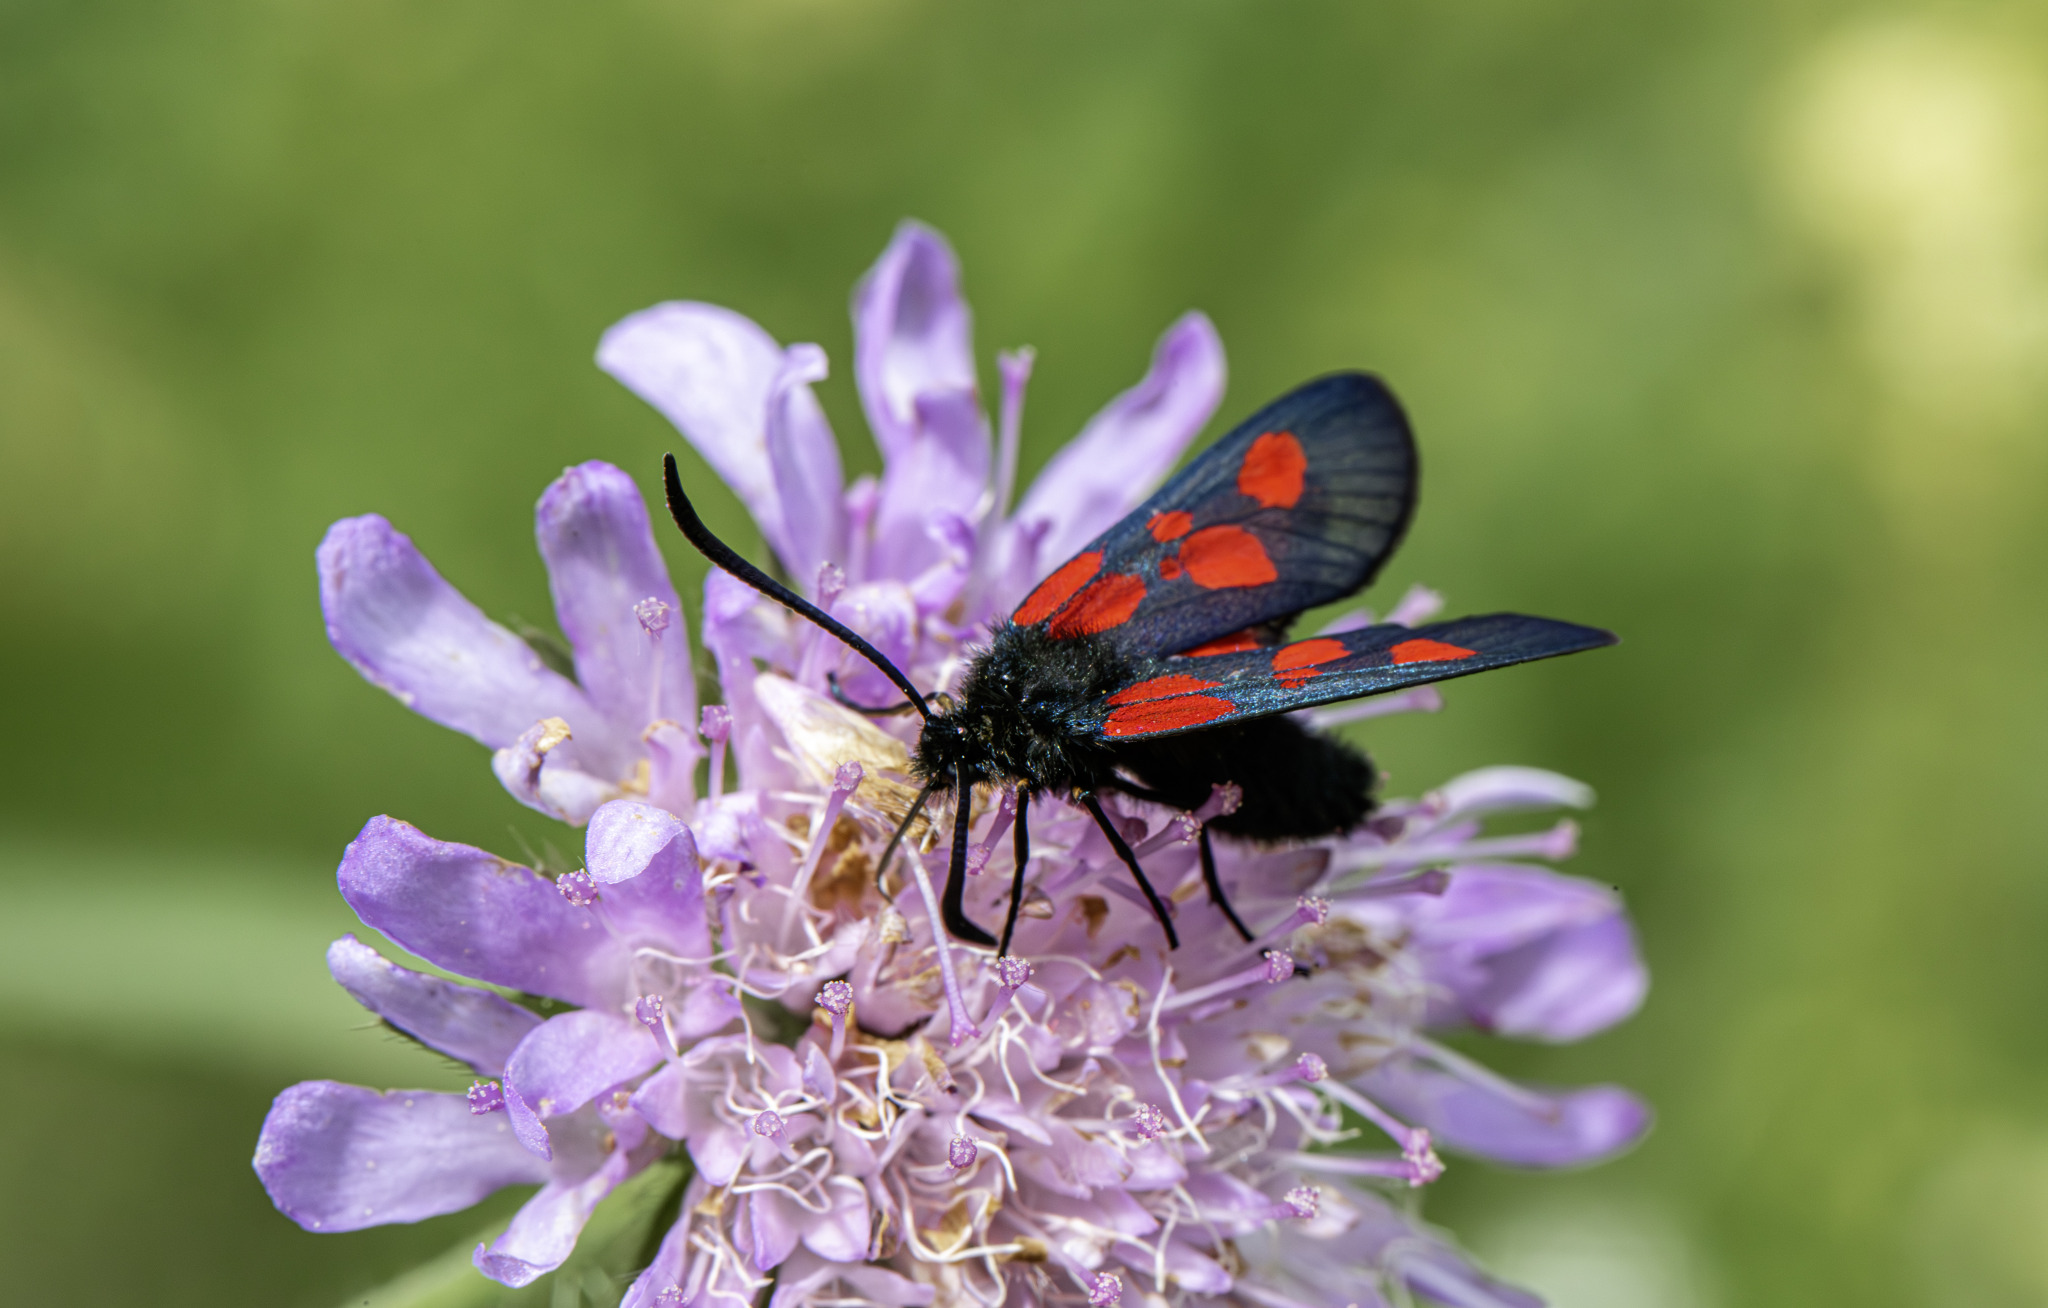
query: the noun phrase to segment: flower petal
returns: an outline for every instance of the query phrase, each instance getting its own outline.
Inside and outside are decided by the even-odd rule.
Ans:
[[[770,539],[801,590],[814,594],[820,567],[843,558],[846,547],[846,525],[843,498],[843,472],[835,438],[809,385],[828,376],[824,351],[814,344],[790,346],[771,386],[767,407],[765,438],[782,524],[779,536]]]
[[[693,302],[667,302],[628,316],[606,331],[597,350],[597,364],[668,418],[743,501],[764,530],[780,523],[765,441],[766,402],[784,354],[772,336],[746,316],[719,306]]]
[[[342,895],[363,921],[410,952],[461,975],[582,1005],[614,1003],[623,993],[624,953],[587,910],[571,906],[548,880],[471,846],[433,840],[413,827],[388,817],[373,818],[346,851],[337,876]]]
[[[1651,1124],[1651,1112],[1638,1098],[1616,1086],[1593,1086],[1554,1094],[1506,1084],[1490,1076],[1464,1076],[1411,1064],[1388,1064],[1360,1080],[1360,1089],[1394,1113],[1429,1130],[1442,1145],[1505,1163],[1539,1169],[1580,1165],[1608,1157],[1636,1144]]]
[[[570,1114],[607,1089],[643,1073],[662,1061],[659,1047],[647,1029],[623,1015],[587,1009],[559,1015],[544,1022],[524,1038],[508,1060],[505,1075],[506,1087],[517,1090],[523,1113],[536,1119]],[[514,1107],[508,1094],[508,1109]]]
[[[473,1115],[464,1096],[416,1091],[379,1092],[326,1080],[296,1084],[277,1097],[263,1125],[253,1167],[278,1209],[307,1230],[329,1232],[414,1221],[463,1209],[505,1186],[547,1180],[547,1166],[519,1146],[503,1114]]]
[[[867,579],[909,580],[951,553],[941,531],[942,518],[970,516],[982,507],[988,492],[991,452],[987,422],[973,391],[932,392],[918,397],[915,406],[916,423],[905,441],[887,457],[868,560]]]
[[[1434,1241],[1416,1241],[1397,1250],[1391,1258],[1392,1270],[1411,1289],[1432,1302],[1459,1308],[1545,1308],[1546,1301],[1539,1296],[1497,1280],[1485,1274],[1452,1249]]]
[[[692,1072],[684,1063],[672,1061],[644,1081],[631,1097],[632,1107],[660,1133],[673,1139],[690,1139],[694,1123],[702,1128],[715,1120],[687,1113]],[[734,1131],[721,1143],[724,1147],[715,1165],[698,1156],[698,1172],[714,1185],[721,1186],[729,1183],[745,1153],[744,1134]],[[693,1154],[699,1154],[698,1141],[691,1140]]]
[[[747,1249],[756,1270],[766,1272],[780,1265],[795,1249],[809,1214],[794,1199],[770,1189],[762,1189],[746,1195],[743,1201],[746,1220],[739,1242]]]
[[[1577,1041],[1626,1019],[1642,1005],[1649,982],[1628,919],[1618,913],[1602,920],[1565,930],[1483,961],[1484,983],[1464,990],[1458,995],[1472,1021],[1499,1034],[1557,1042]]]
[[[1577,1040],[1626,1018],[1642,1004],[1649,982],[1619,898],[1607,886],[1519,864],[1455,866],[1448,887],[1440,897],[1414,897],[1405,903],[1413,937],[1424,958],[1433,988],[1445,996],[1450,1009],[1436,1020],[1464,1019],[1497,1033],[1557,1041]]]
[[[944,237],[925,225],[908,220],[899,226],[890,244],[856,288],[853,306],[856,380],[871,428],[888,464],[908,450],[922,425],[918,403],[929,396],[977,392],[977,373],[972,350],[971,317],[961,292],[958,261]],[[987,469],[986,423],[981,465]]]
[[[831,1205],[829,1212],[811,1218],[802,1230],[802,1243],[814,1253],[837,1262],[860,1262],[866,1259],[870,1232],[870,1210],[865,1186],[851,1177],[837,1176],[826,1179],[825,1185]]]
[[[530,727],[509,745],[494,751],[491,768],[508,792],[526,806],[572,825],[583,825],[598,806],[620,795],[622,786],[585,771],[579,764],[579,751],[561,718],[546,718]]]
[[[599,885],[614,886],[637,878],[650,870],[697,876],[695,843],[688,828],[671,813],[637,801],[619,800],[598,809],[586,833],[586,869]]]
[[[1608,918],[1620,912],[1618,896],[1604,885],[1538,868],[1512,864],[1456,864],[1442,895],[1413,897],[1403,902],[1417,941],[1426,948],[1486,955],[1516,948],[1563,929]]]
[[[701,866],[691,831],[667,811],[635,801],[620,800],[600,808],[592,818],[586,839],[586,868],[603,889],[597,908],[615,938],[627,947],[654,945],[679,958],[707,959],[713,951],[704,907]]]
[[[615,1147],[595,1171],[577,1180],[553,1179],[526,1202],[505,1231],[487,1246],[480,1244],[472,1255],[472,1262],[483,1275],[511,1287],[523,1286],[561,1265],[573,1250],[578,1237],[597,1205],[622,1183],[640,1171],[659,1153],[638,1148],[647,1135],[644,1123],[619,1124]]]
[[[366,1008],[431,1047],[469,1064],[485,1076],[499,1076],[518,1041],[542,1021],[537,1015],[486,990],[465,986],[398,966],[350,934],[332,943],[326,957],[333,978]]]
[[[745,504],[771,546],[807,587],[817,567],[806,552],[830,541],[835,512],[798,524],[795,517],[820,510],[813,497],[827,485],[836,501],[839,480],[836,441],[808,383],[823,377],[823,354],[814,346],[797,346],[785,352],[769,334],[745,316],[715,305],[671,301],[627,317],[605,333],[598,350],[598,364],[669,418]],[[803,463],[801,476],[790,465]]]
[[[536,508],[536,532],[561,626],[574,651],[578,682],[605,718],[606,740],[576,723],[586,765],[610,764],[610,774],[623,779],[637,754],[639,732],[652,721],[695,722],[696,708],[688,635],[678,597],[652,535],[645,505],[633,479],[617,468],[595,460],[567,470],[542,496]],[[636,607],[656,600],[661,628],[650,633]]]
[[[330,642],[363,676],[426,717],[467,734],[493,748],[509,745],[538,719],[559,716],[578,726],[595,723],[587,698],[572,682],[547,668],[535,652],[511,632],[493,622],[440,577],[409,539],[375,514],[339,521],[329,529],[316,554],[323,611]]]
[[[1516,766],[1495,766],[1468,772],[1443,785],[1432,797],[1442,803],[1441,821],[1483,813],[1514,809],[1536,809],[1562,807],[1589,808],[1595,799],[1591,788],[1574,779],[1549,770]]]
[[[810,1301],[810,1296],[835,1282],[844,1282],[859,1298],[880,1308],[924,1308],[935,1299],[935,1287],[915,1282],[886,1267],[850,1259],[827,1260],[805,1251],[799,1251],[782,1267],[768,1308],[790,1308]],[[832,1298],[843,1302],[847,1296],[834,1294]]]
[[[1226,372],[1222,341],[1205,315],[1191,311],[1180,319],[1159,339],[1148,374],[1135,386],[1112,400],[1042,471],[1016,512],[1017,521],[1047,521],[1053,524],[1040,546],[1040,558],[1050,565],[1067,558],[1138,505],[1168,472],[1211,417],[1223,395]]]

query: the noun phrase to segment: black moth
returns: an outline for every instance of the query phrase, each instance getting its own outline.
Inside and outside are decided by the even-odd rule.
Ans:
[[[1375,771],[1365,755],[1341,740],[1305,729],[1288,712],[1615,643],[1608,631],[1507,613],[1413,627],[1385,624],[1290,641],[1285,629],[1300,612],[1361,590],[1393,551],[1413,514],[1418,468],[1410,428],[1395,398],[1375,376],[1343,372],[1307,383],[1253,415],[1036,587],[969,665],[957,698],[932,703],[868,642],[752,565],[705,529],[681,487],[674,457],[665,459],[667,503],[684,536],[716,565],[826,630],[870,661],[905,693],[907,704],[862,712],[918,711],[924,719],[912,766],[924,789],[881,859],[885,867],[914,816],[933,795],[954,792],[956,809],[942,911],[946,928],[959,939],[1009,952],[1028,858],[1027,804],[1036,793],[1066,797],[1086,808],[1138,883],[1173,948],[1179,945],[1169,912],[1098,800],[1108,790],[1191,811],[1227,782],[1242,790],[1240,807],[1202,826],[1199,853],[1209,895],[1238,931],[1251,940],[1218,879],[1208,831],[1260,843],[1322,837],[1352,829],[1372,812]],[[971,787],[992,782],[1017,788],[1015,881],[1000,942],[965,916],[962,899]]]

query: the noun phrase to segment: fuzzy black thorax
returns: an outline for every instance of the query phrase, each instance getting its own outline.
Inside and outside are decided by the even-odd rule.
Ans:
[[[1095,706],[1140,675],[1110,641],[1095,635],[1053,640],[1041,628],[1004,625],[969,667],[957,704],[927,721],[912,764],[919,779],[941,791],[954,790],[963,771],[969,783],[1019,784],[1033,793],[1120,790],[1190,811],[1204,804],[1216,784],[1234,784],[1243,792],[1239,810],[1212,820],[1219,832],[1256,840],[1312,838],[1353,828],[1371,812],[1374,772],[1368,759],[1340,740],[1312,733],[1285,717],[1258,718],[1151,740],[1111,743],[1102,736]]]
[[[912,764],[918,778],[943,790],[952,789],[963,770],[969,785],[992,781],[1020,784],[1037,793],[1097,789],[1114,783],[1115,753],[1102,738],[1090,708],[1130,680],[1130,665],[1107,640],[1090,636],[1055,641],[1041,628],[1005,624],[995,630],[990,646],[971,662],[955,705],[926,722]]]

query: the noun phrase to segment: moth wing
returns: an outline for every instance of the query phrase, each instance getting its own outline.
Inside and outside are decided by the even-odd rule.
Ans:
[[[1516,614],[1492,614],[1413,628],[1385,624],[1268,647],[1212,655],[1172,657],[1148,661],[1141,678],[1109,695],[1095,707],[1099,735],[1116,741],[1172,734],[1391,691],[1617,643],[1606,630]]]
[[[1264,407],[1207,450],[1140,506],[1040,583],[1011,616],[1021,627],[1042,624],[1055,639],[1102,633],[1132,655],[1162,655],[1185,651],[1351,594],[1368,583],[1396,546],[1414,510],[1417,464],[1410,428],[1398,402],[1376,377],[1351,371],[1314,380]]]

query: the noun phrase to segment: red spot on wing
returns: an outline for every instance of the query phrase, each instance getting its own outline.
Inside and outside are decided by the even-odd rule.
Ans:
[[[1174,510],[1152,515],[1147,524],[1147,529],[1156,541],[1163,542],[1175,540],[1187,534],[1192,529],[1192,516],[1186,511]]]
[[[1288,644],[1274,653],[1272,668],[1279,673],[1302,669],[1348,656],[1351,652],[1341,641],[1328,638],[1318,638]]]
[[[1012,620],[1019,625],[1032,625],[1052,615],[1099,571],[1103,556],[1100,551],[1092,551],[1073,558],[1044,580],[1026,599],[1014,613]]]
[[[1122,574],[1109,574],[1094,581],[1055,616],[1046,629],[1055,638],[1065,638],[1104,631],[1120,625],[1136,611],[1146,593],[1145,582],[1137,576]]]
[[[1219,683],[1183,674],[1169,674],[1149,679],[1133,685],[1107,699],[1106,703],[1114,706],[1156,700],[1189,692],[1215,688]]]
[[[1252,630],[1248,629],[1218,638],[1181,652],[1179,657],[1203,657],[1249,651],[1263,647]]]
[[[1248,450],[1239,471],[1237,482],[1239,491],[1268,508],[1293,508],[1303,493],[1307,461],[1299,441],[1290,432],[1268,433],[1257,436]]]
[[[1233,714],[1238,710],[1229,701],[1205,695],[1187,695],[1174,698],[1143,702],[1118,708],[1105,720],[1104,733],[1111,737],[1135,736],[1195,727]]]
[[[1475,656],[1476,651],[1450,644],[1427,639],[1412,639],[1395,644],[1390,650],[1393,664],[1442,661],[1455,661]]]
[[[1183,574],[1183,568],[1177,553],[1170,553],[1163,556],[1158,563],[1158,575],[1165,580],[1175,580]]]
[[[1314,667],[1299,667],[1285,670],[1276,674],[1275,680],[1284,686],[1291,687],[1298,686],[1315,677],[1321,675],[1322,669]]]
[[[1206,589],[1241,588],[1263,585],[1277,579],[1278,573],[1260,540],[1242,527],[1225,525],[1206,528],[1194,533],[1185,540],[1180,557],[1188,576],[1198,585]]]

